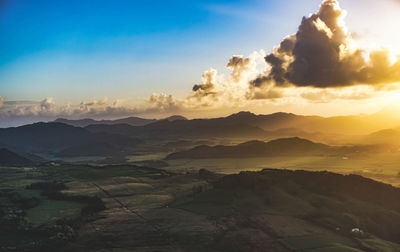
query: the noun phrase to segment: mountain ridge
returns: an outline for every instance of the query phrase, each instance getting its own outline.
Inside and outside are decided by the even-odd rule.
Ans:
[[[72,151],[75,148],[81,148],[83,146],[87,146],[106,145],[111,146],[115,150],[111,152],[109,147],[110,155],[117,153],[124,149],[134,146],[142,142],[141,140],[136,139],[126,136],[116,135],[104,132],[94,133],[90,132],[83,128],[73,126],[61,123],[54,123],[56,122],[46,123],[41,122],[39,123],[31,124],[18,127],[0,129],[0,139],[1,147],[28,153],[33,154],[43,153],[50,154],[65,153],[63,154],[68,155],[68,150]],[[88,153],[95,154],[93,151],[88,150]],[[107,154],[102,150],[100,154]],[[81,155],[87,155],[83,151]]]
[[[359,155],[365,152],[378,149],[379,146],[371,145],[349,146],[332,146],[297,137],[292,137],[288,138],[282,138],[271,140],[267,142],[256,140],[249,141],[235,145],[218,145],[214,146],[202,145],[189,149],[172,153],[166,156],[165,160],[178,159],[190,159],[213,158],[243,158],[266,157],[289,156],[340,156],[356,154]]]
[[[188,134],[188,131],[196,131],[202,134],[208,129],[215,129],[222,128],[229,131],[232,126],[243,125],[248,127],[258,128],[259,135],[262,135],[259,129],[270,133],[284,129],[295,129],[299,132],[303,132],[304,137],[308,133],[338,134],[345,135],[358,135],[369,134],[376,131],[390,127],[396,127],[400,125],[400,117],[389,116],[388,113],[377,113],[370,115],[342,116],[326,117],[317,116],[299,115],[291,113],[279,112],[271,114],[259,115],[247,111],[244,111],[224,117],[169,121],[167,120],[160,120],[141,126],[134,128],[136,126],[114,126],[117,128],[123,128],[122,132],[126,134],[144,134],[147,132],[154,134],[158,134],[162,131],[168,134]],[[111,127],[95,127],[95,125],[90,125],[85,128],[91,131],[117,132]],[[242,132],[252,131],[247,129]],[[389,119],[393,121],[386,123]],[[223,132],[222,136],[227,133]],[[177,132],[173,133],[174,129]],[[293,137],[293,134],[288,135]]]
[[[90,125],[108,125],[125,124],[133,126],[142,126],[155,122],[162,120],[172,121],[179,120],[186,120],[188,119],[180,115],[174,115],[161,119],[150,119],[138,117],[133,117],[135,116],[111,120],[96,120],[91,118],[75,119],[77,120],[62,118],[58,118],[51,122],[55,122],[62,123],[77,127],[86,127]]]

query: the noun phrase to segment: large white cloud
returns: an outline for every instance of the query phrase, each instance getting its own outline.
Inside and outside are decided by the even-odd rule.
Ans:
[[[271,66],[270,70],[252,82],[255,87],[272,84],[279,86],[293,85],[298,86],[309,86],[322,88],[333,87],[341,87],[364,84],[371,85],[382,85],[400,81],[400,56],[393,58],[390,52],[384,48],[372,51],[367,51],[356,46],[354,41],[344,22],[346,12],[340,8],[338,1],[334,0],[324,0],[316,13],[303,18],[296,34],[291,35],[285,38],[278,47],[265,57],[266,62]]]
[[[255,103],[251,100],[266,100],[280,103],[284,100],[292,98],[306,100],[312,102],[321,101],[325,102],[337,100],[352,100],[369,99],[381,94],[380,90],[385,86],[390,86],[395,82],[400,82],[400,56],[394,57],[387,49],[378,49],[371,52],[358,47],[344,23],[346,12],[340,8],[338,1],[334,0],[324,0],[320,6],[319,10],[315,13],[303,18],[296,34],[285,37],[281,43],[268,54],[264,55],[263,51],[255,52],[248,57],[233,55],[228,62],[227,67],[232,73],[227,77],[219,76],[217,71],[212,68],[204,72],[201,83],[193,86],[192,91],[184,100],[175,100],[182,105],[193,108],[206,106],[210,107],[231,106]],[[350,87],[354,86],[370,86],[374,88],[361,88],[362,93],[357,93],[359,89]],[[315,88],[306,91],[303,87]]]

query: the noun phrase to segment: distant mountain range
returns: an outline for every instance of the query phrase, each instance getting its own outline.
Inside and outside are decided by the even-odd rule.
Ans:
[[[315,132],[341,134],[366,134],[386,128],[396,127],[400,126],[400,111],[394,109],[388,108],[374,114],[368,115],[340,116],[329,117],[313,116],[305,116],[288,113],[277,113],[266,115],[258,115],[248,112],[242,112],[218,119],[227,122],[244,121],[248,124],[259,127],[265,130],[270,131],[278,130],[286,128],[291,128],[308,132]]]
[[[224,140],[238,139],[233,142],[256,139],[262,141],[280,138],[300,137],[316,142],[322,142],[337,145],[352,144],[387,144],[400,145],[400,130],[396,127],[400,125],[400,117],[387,110],[371,115],[334,117],[304,116],[287,113],[278,113],[267,115],[258,115],[248,112],[241,112],[225,117],[206,119],[195,119],[189,120],[181,116],[174,116],[161,120],[132,117],[122,119],[98,121],[90,119],[75,120],[57,119],[57,122],[39,123],[17,127],[0,129],[0,147],[9,149],[18,153],[41,154],[63,157],[86,156],[123,156],[145,148],[154,151],[155,147],[164,151],[189,148],[195,146],[190,144],[186,147],[173,147],[164,145],[169,142],[177,143],[181,140],[189,141],[182,144],[199,141],[220,142]],[[393,130],[382,130],[388,128],[393,128]],[[278,147],[282,151],[283,147]]]
[[[266,133],[263,129],[246,123],[236,122],[229,124],[218,121],[214,121],[214,119],[208,119],[200,120],[194,119],[196,120],[174,121],[166,121],[168,120],[159,121],[143,126],[132,126],[124,124],[112,125],[90,125],[84,128],[91,132],[100,133],[104,133],[118,134],[127,136],[138,137],[170,139],[175,139],[183,137],[198,138],[202,138],[219,137],[223,138],[234,137],[241,137],[252,138],[265,137]]]
[[[166,159],[191,159],[214,158],[241,158],[264,157],[287,156],[305,156],[334,155],[340,156],[345,155],[350,155],[355,153],[360,154],[368,151],[375,150],[378,146],[344,146],[336,147],[314,142],[296,137],[292,138],[285,138],[273,140],[268,142],[258,141],[249,141],[241,144],[230,146],[219,145],[215,146],[211,146],[203,145],[187,150],[173,153],[167,156]]]
[[[96,125],[100,124],[102,125],[106,125],[125,124],[133,126],[141,126],[149,124],[160,120],[155,119],[148,119],[137,117],[129,117],[120,119],[112,120],[96,120],[88,118],[84,119],[73,120],[61,118],[56,119],[54,122],[62,123],[78,127],[85,127],[91,125]],[[187,120],[185,117],[177,115],[173,116],[171,116],[161,120],[173,121],[178,120]]]
[[[279,137],[293,137],[295,136],[319,140],[329,138],[337,141],[342,140],[339,136],[344,136],[346,142],[349,136],[362,136],[384,128],[400,126],[400,116],[390,114],[385,111],[370,115],[348,116],[334,117],[304,116],[287,113],[278,113],[266,115],[258,115],[248,112],[240,112],[226,117],[207,119],[177,120],[172,121],[164,120],[157,121],[143,126],[134,126],[118,124],[112,125],[90,125],[85,128],[92,132],[104,132],[137,137],[142,136],[162,137],[160,138],[171,137],[235,137],[271,139]]]
[[[225,117],[206,119],[196,119],[188,120],[184,117],[180,116],[174,116],[159,120],[153,119],[147,119],[136,117],[131,117],[115,120],[100,120],[86,119],[76,120],[58,119],[54,122],[59,122],[79,127],[87,127],[88,131],[115,133],[132,136],[151,134],[165,136],[178,135],[196,135],[201,136],[214,135],[223,137],[240,135],[247,136],[266,136],[265,132],[259,130],[267,131],[267,136],[273,137],[292,136],[296,136],[308,138],[312,136],[333,134],[346,135],[365,135],[380,130],[388,128],[394,128],[400,126],[400,112],[394,108],[387,108],[377,113],[369,115],[324,117],[318,116],[306,116],[280,112],[266,115],[257,115],[250,112],[241,112]],[[132,128],[136,126],[142,126],[140,127]]]

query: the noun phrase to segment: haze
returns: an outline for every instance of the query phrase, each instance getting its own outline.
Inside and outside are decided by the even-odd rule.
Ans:
[[[0,251],[37,252],[157,251],[220,252],[400,252],[400,246],[400,18],[400,2],[396,0],[308,0],[304,1],[240,0],[162,1],[0,0]]]
[[[398,58],[400,40],[398,36],[400,7],[397,1],[355,1],[329,2],[334,16],[322,17],[318,12],[319,1],[282,1],[278,3],[271,1],[236,1],[232,2],[214,1],[177,1],[166,4],[159,0],[150,7],[135,1],[119,1],[112,5],[102,0],[96,6],[76,1],[61,4],[50,1],[5,1],[1,5],[1,29],[3,33],[0,44],[2,58],[0,64],[0,115],[2,127],[13,126],[44,120],[53,120],[58,117],[112,119],[135,115],[150,118],[159,118],[178,113],[191,118],[221,116],[245,110],[263,114],[282,111],[309,115],[313,114],[325,116],[374,113],[390,105],[395,105],[400,97],[398,86],[399,77]],[[280,42],[296,33],[302,40],[297,39],[296,51],[278,52]],[[311,27],[307,34],[299,28],[302,16],[308,17],[309,13],[317,13],[308,22]],[[307,50],[308,45],[318,49],[318,56],[330,60],[323,63]],[[295,67],[305,60],[308,70]],[[282,70],[274,58],[284,59]],[[281,71],[282,77],[275,75]]]

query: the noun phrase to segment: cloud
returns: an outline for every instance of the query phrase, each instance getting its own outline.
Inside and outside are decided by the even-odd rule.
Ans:
[[[400,57],[393,57],[387,49],[379,49],[372,51],[367,51],[357,47],[351,33],[347,29],[344,22],[346,12],[340,8],[339,3],[335,0],[324,0],[320,6],[319,10],[315,13],[303,18],[296,34],[286,36],[281,43],[268,54],[263,56],[263,52],[255,52],[248,57],[235,55],[230,58],[226,66],[231,72],[228,77],[220,76],[216,70],[212,68],[204,72],[201,83],[193,86],[191,94],[181,102],[191,108],[202,107],[234,106],[238,104],[251,103],[251,100],[268,100],[272,102],[280,102],[279,100],[290,98],[302,99],[312,102],[326,102],[330,100],[354,100],[369,99],[374,97],[373,91],[352,94],[341,89],[360,85],[373,86],[377,91],[391,85],[393,82],[400,81]],[[296,90],[294,89],[305,87],[316,88],[312,91]]]
[[[301,23],[296,34],[287,37],[269,54],[265,57],[265,61],[270,65],[271,69],[251,82],[250,84],[257,87],[273,83],[277,86],[286,86],[290,85],[301,86],[308,86],[320,88],[349,86],[362,84],[369,85],[381,85],[400,81],[400,57],[393,58],[389,51],[384,49],[379,49],[371,52],[355,47],[354,42],[344,23],[345,11],[340,8],[339,3],[335,0],[324,0],[318,12],[302,19]]]
[[[82,111],[90,111],[94,108],[99,107],[108,106],[108,99],[106,98],[101,99],[103,100],[95,100],[88,102],[81,102],[79,105],[79,109]]]
[[[40,101],[6,101],[1,97],[0,116],[0,127],[6,127],[13,126],[40,121],[47,121],[56,119],[58,117],[64,117],[76,119],[89,117],[97,119],[104,118],[115,118],[136,115],[134,114],[144,113],[150,108],[139,108],[122,105],[120,100],[109,103],[107,98],[88,102],[82,102],[78,104],[65,104],[57,105],[53,98],[47,98]]]
[[[253,70],[255,65],[254,59],[253,61],[252,58],[243,58],[243,56],[233,55],[230,59],[227,65],[227,68],[232,69],[231,78],[236,82],[240,81],[244,76],[245,75]]]
[[[193,86],[191,94],[185,99],[185,103],[190,107],[196,107],[196,102],[198,107],[213,106],[229,106],[243,101],[249,91],[249,81],[264,72],[266,65],[263,59],[265,55],[264,51],[256,51],[247,57],[240,55],[235,55],[230,58],[226,66],[227,69],[231,71],[227,77],[221,74],[220,76],[216,70],[212,68],[204,72],[201,83]]]
[[[144,112],[153,112],[157,111],[162,112],[168,111],[169,112],[176,112],[180,111],[183,107],[182,101],[175,99],[172,95],[160,94],[152,94],[148,101],[151,107],[144,109],[143,113]]]
[[[26,118],[32,121],[51,119],[56,117],[81,118],[90,117],[95,118],[113,118],[137,115],[155,115],[177,113],[188,113],[198,115],[198,111],[223,111],[235,109],[262,108],[277,106],[322,103],[343,100],[351,100],[355,101],[370,99],[399,88],[391,83],[400,82],[400,56],[394,56],[386,49],[378,49],[370,51],[357,47],[352,33],[347,30],[344,21],[346,14],[340,7],[336,0],[325,0],[320,6],[319,10],[315,13],[303,18],[296,33],[285,37],[277,47],[267,54],[262,50],[254,52],[247,56],[237,55],[231,56],[226,65],[229,74],[224,74],[213,68],[206,69],[197,84],[188,89],[188,95],[179,98],[168,94],[152,94],[143,104],[134,107],[121,100],[110,101],[106,98],[87,102],[59,105],[51,98],[47,98],[41,101],[6,101],[0,95],[0,123],[6,119],[12,121]]]
[[[265,85],[261,87],[254,87],[250,89],[249,90],[246,94],[246,99],[251,100],[265,100],[263,99],[273,100],[278,99],[284,97],[282,90],[271,85],[267,86]]]
[[[203,73],[202,78],[202,80],[201,84],[197,84],[193,86],[192,91],[193,91],[193,95],[199,97],[215,94],[214,90],[216,85],[217,72],[216,70],[211,68]]]
[[[355,86],[344,89],[324,88],[326,89],[304,88],[298,92],[300,97],[312,103],[328,103],[337,100],[363,100],[373,98],[381,94],[374,89],[369,87],[359,87]]]
[[[46,113],[46,112],[50,112],[50,113],[55,111],[55,103],[53,98],[46,98],[40,102],[39,112]]]
[[[88,107],[93,106],[98,106],[107,105],[108,99],[106,98],[101,99],[103,100],[96,100],[89,102],[81,102],[81,105],[84,106]]]
[[[171,95],[161,94],[153,94],[148,101],[150,105],[149,111],[153,111],[158,110],[162,112],[172,112],[191,111],[220,108],[226,106],[233,106],[242,102],[249,88],[248,82],[264,71],[265,63],[263,59],[265,53],[262,51],[258,52],[254,52],[248,57],[244,57],[240,55],[236,55],[232,56],[226,66],[227,69],[231,71],[229,75],[219,74],[217,70],[213,68],[204,71],[200,83],[193,86],[191,92],[185,97],[180,99],[176,98]],[[257,68],[260,64],[262,66]]]
[[[56,113],[56,106],[54,100],[51,98],[47,98],[41,101],[7,101],[3,99],[1,102],[2,106],[0,106],[0,118],[5,118],[21,116],[21,117],[28,116],[44,116]]]
[[[5,127],[14,126],[41,121],[51,121],[59,117],[74,119],[88,118],[101,119],[111,119],[132,116],[167,113],[178,112],[182,111],[186,109],[191,109],[190,103],[186,103],[182,100],[179,100],[170,95],[158,94],[153,94],[145,103],[137,106],[132,106],[120,100],[109,102],[107,98],[74,104],[57,104],[53,98],[46,98],[40,101],[7,101],[0,97],[0,127]]]

